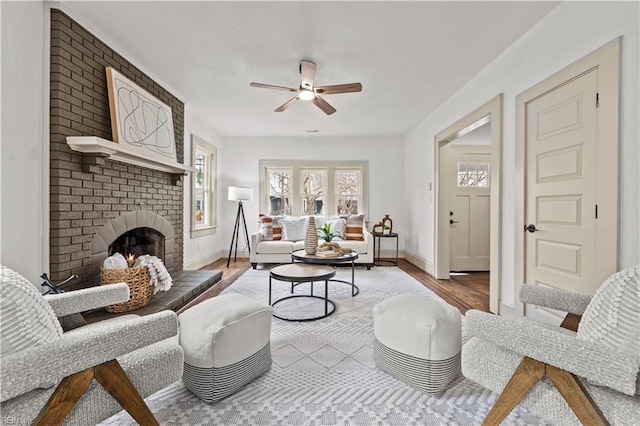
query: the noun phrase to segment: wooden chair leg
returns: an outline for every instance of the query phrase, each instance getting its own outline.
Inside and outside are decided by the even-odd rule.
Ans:
[[[582,384],[576,376],[566,371],[550,365],[546,365],[546,374],[561,394],[582,424],[589,425],[610,425],[601,411],[597,406]]]
[[[577,332],[579,324],[581,320],[581,316],[576,314],[568,313],[565,317],[560,326],[562,328],[563,328]]]
[[[485,425],[499,425],[506,417],[526,396],[545,374],[545,369],[544,364],[531,358],[525,357],[517,368],[485,419],[482,424]]]
[[[95,367],[95,378],[109,394],[111,394],[130,415],[142,426],[152,425],[156,426],[158,423],[141,396],[120,365],[116,360],[112,360]]]
[[[95,378],[109,394],[113,396],[124,409],[142,426],[159,426],[157,421],[137,390],[116,359],[87,369],[74,374],[63,379],[49,399],[34,421],[35,426],[44,426],[61,425],[69,413]]]
[[[34,425],[39,426],[60,425],[85,391],[93,379],[94,375],[94,367],[89,368],[64,378],[60,383],[43,408],[34,420]]]

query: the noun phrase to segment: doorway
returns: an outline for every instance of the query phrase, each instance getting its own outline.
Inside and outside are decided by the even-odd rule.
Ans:
[[[481,271],[490,272],[490,187],[489,176],[491,168],[491,131],[490,122],[487,123],[469,133],[446,144],[441,150],[442,185],[449,185],[450,203],[450,271],[462,272]]]
[[[451,182],[451,172],[455,169],[455,175],[462,174],[461,166],[452,154],[460,149],[454,141],[461,139],[479,129],[487,134],[489,141],[484,154],[489,156],[487,171],[488,198],[481,201],[488,203],[489,217],[488,228],[484,227],[485,234],[472,233],[470,238],[482,238],[489,243],[489,308],[491,312],[498,313],[499,306],[500,258],[500,177],[502,142],[502,95],[499,95],[436,135],[435,140],[435,198],[436,202],[435,217],[434,259],[435,275],[436,279],[450,279],[452,248],[452,234],[458,230],[451,227],[456,224],[454,206],[455,202],[453,186]],[[475,175],[477,179],[477,165],[482,162],[466,161],[466,173],[468,179],[469,163],[475,164]],[[457,206],[459,213],[465,207],[463,202]],[[472,198],[468,198],[469,208]],[[476,147],[476,152],[481,149]]]

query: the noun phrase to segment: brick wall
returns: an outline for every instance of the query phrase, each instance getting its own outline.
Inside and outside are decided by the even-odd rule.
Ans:
[[[103,224],[129,211],[143,209],[155,212],[173,225],[175,236],[175,251],[173,271],[183,270],[183,181],[170,174],[96,157],[92,158],[73,151],[66,144],[66,136],[95,136],[112,141],[111,126],[105,67],[111,66],[172,108],[175,139],[178,162],[184,163],[184,104],[61,11],[51,10],[50,138],[50,276],[55,282],[73,274],[81,276],[72,287],[79,288],[90,285],[91,243],[93,237]]]

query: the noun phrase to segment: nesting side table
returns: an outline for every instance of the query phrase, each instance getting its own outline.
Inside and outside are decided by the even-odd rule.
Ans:
[[[374,263],[374,265],[379,266],[398,266],[398,246],[399,248],[398,234],[393,232],[388,234],[378,233],[372,233],[373,237]],[[396,246],[396,251],[395,260],[385,259],[380,259],[380,248],[382,239],[387,239],[389,238],[395,238]]]

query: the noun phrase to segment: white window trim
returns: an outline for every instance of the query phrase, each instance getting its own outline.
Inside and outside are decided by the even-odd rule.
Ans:
[[[196,176],[195,172],[191,173],[191,206],[189,215],[189,219],[191,224],[190,230],[191,238],[196,238],[216,233],[217,223],[217,148],[196,135],[192,133],[191,138],[191,165],[195,168],[196,154],[197,151],[205,152],[210,155],[211,160],[209,178],[209,209],[211,220],[211,224],[197,225],[194,218],[195,206],[195,198],[196,190],[195,186]]]
[[[326,169],[326,193],[324,199],[325,204],[324,215],[337,215],[335,187],[335,172],[339,170],[359,170],[361,178],[361,192],[358,204],[359,213],[368,214],[368,161],[348,161],[290,160],[259,160],[260,176],[260,212],[266,214],[270,212],[267,169],[292,169],[291,192],[290,199],[292,216],[300,216],[303,212],[301,194],[301,169]]]

